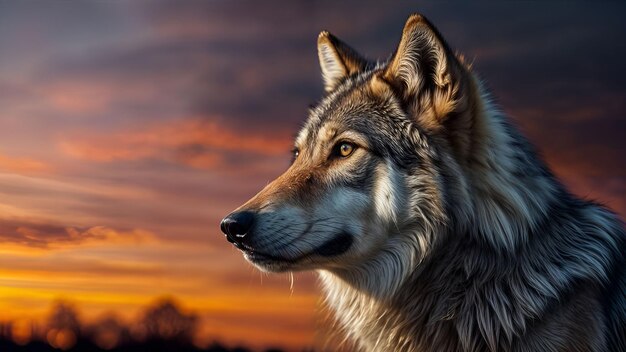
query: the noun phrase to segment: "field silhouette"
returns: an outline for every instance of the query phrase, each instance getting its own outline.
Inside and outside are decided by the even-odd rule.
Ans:
[[[165,298],[146,308],[138,320],[126,325],[112,313],[92,323],[81,323],[79,312],[75,305],[67,301],[59,301],[55,303],[44,324],[10,321],[0,322],[0,351],[27,351],[31,352],[48,351],[89,351],[140,352],[144,351],[217,352],[246,352],[255,350],[245,347],[228,347],[216,341],[208,346],[199,346],[193,342],[198,328],[198,317],[192,313],[184,313],[174,299]],[[265,348],[264,352],[281,352],[279,348]]]

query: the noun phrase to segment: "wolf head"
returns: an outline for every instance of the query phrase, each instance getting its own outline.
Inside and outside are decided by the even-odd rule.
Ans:
[[[400,43],[394,55],[386,63],[371,63],[327,31],[318,37],[318,53],[326,94],[320,103],[310,111],[310,116],[295,140],[292,164],[288,170],[222,221],[221,227],[228,240],[243,252],[246,259],[262,270],[274,272],[315,269],[349,272],[374,265],[414,265],[425,257],[451,216],[464,216],[446,210],[450,202],[460,201],[467,196],[463,179],[457,179],[458,169],[468,162],[472,142],[480,129],[474,128],[469,132],[475,107],[475,82],[462,61],[454,55],[435,28],[422,15],[412,15],[405,25]]]

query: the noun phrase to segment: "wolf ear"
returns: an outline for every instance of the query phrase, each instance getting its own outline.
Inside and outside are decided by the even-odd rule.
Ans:
[[[427,126],[438,127],[450,113],[463,107],[463,97],[467,84],[467,71],[452,52],[434,26],[422,15],[415,14],[410,16],[405,25],[400,43],[396,51],[382,75],[383,79],[389,83],[411,109]]]
[[[326,92],[330,92],[336,88],[342,80],[349,76],[365,69],[367,65],[367,61],[353,49],[338,39],[327,31],[322,31],[319,35],[317,44],[319,60],[320,64]]]

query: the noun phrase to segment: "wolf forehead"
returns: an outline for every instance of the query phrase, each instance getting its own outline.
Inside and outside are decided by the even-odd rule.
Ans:
[[[415,153],[415,143],[425,145],[421,129],[414,123],[403,109],[400,100],[394,96],[392,90],[379,80],[376,76],[384,70],[386,63],[379,63],[365,71],[345,78],[341,85],[325,97],[315,106],[310,109],[308,118],[296,137],[295,146],[299,149],[312,145],[332,141],[346,132],[355,132],[365,139],[369,150],[382,156],[389,156],[391,148],[395,154],[405,149],[407,153]],[[406,136],[399,140],[399,135]]]

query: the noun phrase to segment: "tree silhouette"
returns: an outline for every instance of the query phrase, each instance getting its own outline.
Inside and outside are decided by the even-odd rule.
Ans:
[[[119,345],[126,343],[130,340],[130,333],[128,329],[125,325],[121,324],[119,318],[113,313],[108,313],[90,326],[89,329],[89,335],[91,340],[99,347],[106,350],[110,350]]]
[[[80,331],[81,326],[76,309],[72,304],[64,301],[59,301],[54,304],[51,314],[48,318],[46,337],[46,339],[51,346],[59,349],[66,350],[73,347],[76,343],[77,339],[81,336]]]
[[[250,352],[251,350],[244,347],[227,347],[216,341],[211,345],[203,348],[193,345],[193,339],[198,327],[197,315],[183,312],[174,299],[166,298],[158,301],[145,310],[132,329],[115,315],[111,313],[86,326],[82,326],[75,305],[65,301],[56,301],[42,329],[30,324],[30,340],[20,342],[14,339],[13,329],[15,322],[0,322],[0,352],[53,352],[61,350],[72,352],[184,352]],[[270,348],[264,352],[280,352],[280,349]]]
[[[197,328],[198,319],[196,315],[183,313],[173,299],[167,298],[158,302],[153,306],[148,308],[144,314],[140,324],[144,330],[147,341],[164,341],[176,343],[182,345],[191,345]]]
[[[53,306],[51,313],[48,318],[48,327],[58,329],[67,329],[79,334],[80,328],[80,324],[76,308],[70,303],[65,301],[57,301]]]

